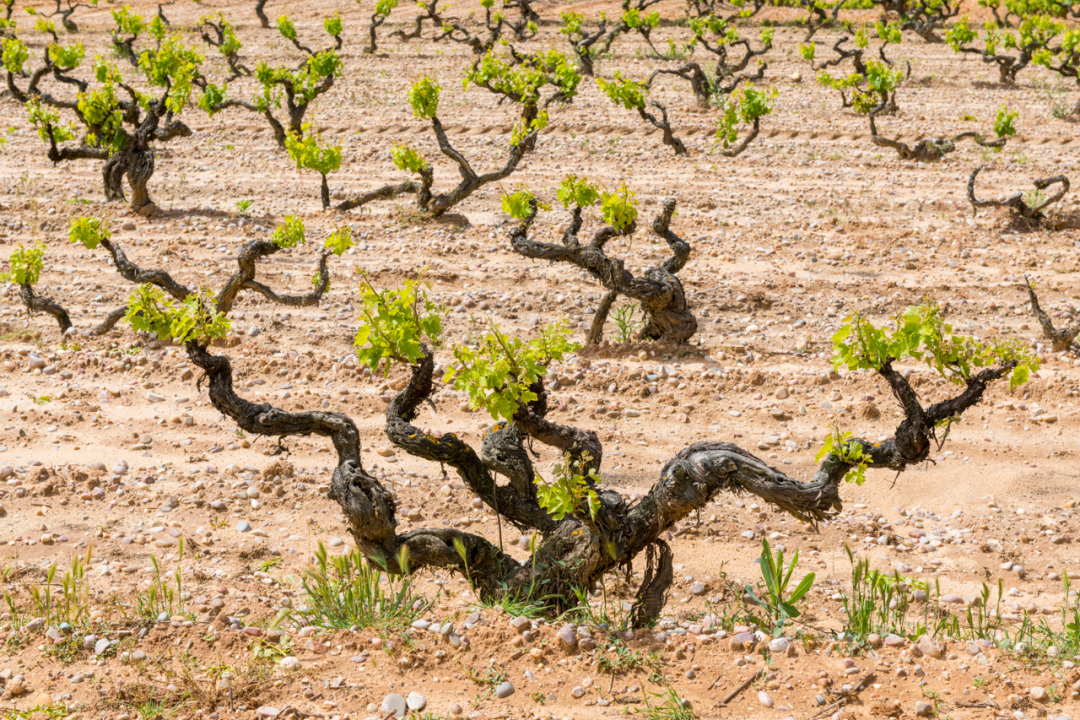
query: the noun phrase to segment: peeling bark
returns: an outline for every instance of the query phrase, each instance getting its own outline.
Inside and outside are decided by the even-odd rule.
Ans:
[[[987,165],[981,165],[973,170],[969,178],[967,189],[968,198],[973,208],[973,212],[979,207],[992,207],[1011,208],[1019,218],[1035,221],[1041,221],[1046,219],[1043,209],[1060,200],[1070,189],[1069,179],[1063,175],[1059,175],[1047,178],[1033,180],[1034,187],[1041,191],[1053,185],[1060,185],[1059,189],[1033,206],[1029,206],[1025,200],[1024,193],[1018,192],[1002,200],[978,200],[975,195],[974,185],[978,174]]]
[[[1069,350],[1072,346],[1075,339],[1080,333],[1080,320],[1071,326],[1067,326],[1059,329],[1054,327],[1052,320],[1046,312],[1041,309],[1034,287],[1025,275],[1025,284],[1029,297],[1033,313],[1043,330],[1045,337],[1051,340],[1053,352],[1061,352]]]
[[[30,312],[44,312],[54,317],[57,321],[62,335],[66,335],[74,331],[74,326],[66,309],[61,305],[50,298],[35,294],[32,285],[23,282],[20,286],[20,298]],[[126,306],[122,306],[107,314],[102,322],[87,331],[91,335],[103,335],[110,331],[126,314]]]
[[[581,208],[575,208],[571,225],[564,235],[562,245],[537,242],[528,238],[528,231],[535,216],[535,204],[529,218],[511,231],[511,245],[518,254],[528,258],[571,263],[587,272],[611,292],[637,300],[648,321],[639,334],[643,338],[684,344],[697,330],[697,322],[688,309],[682,285],[676,275],[688,261],[691,250],[690,245],[669,230],[675,207],[675,199],[664,200],[663,209],[653,224],[653,231],[666,240],[673,254],[660,265],[647,271],[643,276],[635,277],[626,270],[622,260],[608,257],[603,248],[613,237],[632,234],[635,228],[631,226],[620,232],[608,227],[599,230],[588,245],[581,245],[577,236],[581,226]],[[599,342],[602,325],[595,320],[588,341]],[[606,299],[600,310],[605,318],[615,298]]]

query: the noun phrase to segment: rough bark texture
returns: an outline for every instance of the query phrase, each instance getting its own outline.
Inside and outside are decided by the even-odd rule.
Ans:
[[[677,137],[674,134],[669,121],[666,107],[658,102],[652,101],[650,105],[658,109],[662,117],[658,120],[656,116],[646,110],[643,106],[637,108],[639,115],[645,120],[662,132],[662,142],[667,146],[672,148],[676,156],[688,156],[688,152],[683,142]]]
[[[62,334],[66,335],[75,331],[68,312],[64,307],[50,298],[35,294],[32,285],[25,283],[20,285],[20,298],[31,313],[37,311],[44,312],[54,317],[57,321]],[[107,314],[102,322],[87,331],[88,335],[102,335],[112,330],[115,326],[126,314],[126,306],[122,306]]]
[[[54,126],[45,122],[41,128],[48,143],[47,156],[53,164],[69,160],[103,160],[103,191],[108,202],[125,200],[122,181],[126,175],[131,192],[130,206],[133,211],[146,216],[156,211],[147,187],[155,168],[155,144],[179,137],[190,137],[193,131],[166,108],[167,92],[158,98],[142,96],[124,82],[119,86],[131,99],[118,101],[122,123],[116,131],[120,137],[117,150],[87,144],[86,138],[61,146],[57,141]],[[76,101],[62,99],[40,89],[42,79],[50,75],[60,83],[73,86],[80,93],[88,91],[88,82],[70,76],[55,65],[46,53],[41,67],[32,74],[25,90],[18,88],[14,73],[8,72],[7,81],[13,98],[24,104],[34,99],[52,107],[72,111],[86,127],[87,134],[101,134],[103,129],[90,123],[82,113]]]
[[[658,481],[640,501],[629,507],[618,493],[599,491],[600,508],[593,517],[583,509],[556,522],[539,504],[526,440],[532,437],[570,454],[589,452],[599,462],[601,447],[595,435],[548,421],[544,386],[536,385],[537,399],[517,412],[512,423],[498,423],[486,437],[480,455],[454,434],[435,436],[414,425],[421,409],[434,393],[434,357],[429,351],[412,367],[409,382],[392,400],[386,412],[386,434],[396,446],[415,456],[451,467],[481,500],[520,530],[540,533],[532,558],[520,564],[483,537],[448,528],[426,528],[398,534],[394,496],[362,467],[357,427],[346,414],[316,411],[292,412],[244,400],[235,393],[229,359],[214,355],[197,342],[185,344],[191,361],[203,370],[213,406],[249,433],[268,436],[317,435],[329,437],[339,458],[330,483],[330,497],[338,502],[361,552],[392,573],[411,573],[427,568],[445,568],[467,577],[481,599],[494,601],[507,596],[523,600],[546,600],[554,612],[573,606],[575,588],[588,588],[617,566],[631,570],[634,558],[645,555],[646,570],[631,617],[636,625],[648,625],[659,615],[672,580],[672,554],[661,536],[676,523],[706,506],[721,492],[751,493],[809,523],[829,518],[841,509],[839,486],[852,465],[835,455],[827,457],[810,483],[797,482],[734,444],[707,441],[689,446],[664,465]],[[957,396],[924,409],[914,391],[888,360],[880,370],[905,414],[893,438],[879,444],[857,438],[871,467],[900,471],[929,457],[938,422],[952,418],[980,402],[988,384],[1010,372],[1012,364],[981,371]],[[654,228],[675,247],[681,242],[666,229],[675,205],[669,201]],[[670,263],[680,268],[690,250],[684,248]],[[494,473],[508,476],[509,485],[498,485]],[[246,262],[253,263],[258,250],[250,245]]]
[[[1005,147],[1008,138],[1002,137],[992,141],[986,141],[981,134],[974,131],[966,131],[949,138],[926,138],[911,146],[901,141],[884,137],[878,134],[876,126],[876,115],[886,108],[886,103],[881,103],[868,114],[872,142],[875,146],[889,148],[896,151],[900,159],[921,162],[933,162],[939,160],[949,153],[955,151],[958,142],[969,138],[982,147],[998,149]]]
[[[1034,180],[1033,184],[1035,188],[1041,191],[1055,184],[1060,185],[1059,189],[1052,194],[1048,195],[1034,206],[1030,206],[1025,202],[1024,193],[1018,192],[1002,200],[978,200],[975,195],[975,184],[978,173],[987,166],[981,165],[972,171],[967,186],[967,193],[969,201],[973,207],[973,212],[979,207],[992,207],[1011,208],[1019,217],[1027,220],[1038,221],[1045,219],[1044,209],[1059,200],[1068,192],[1070,185],[1068,178],[1063,175]]]
[[[1069,350],[1072,346],[1075,339],[1080,333],[1080,320],[1071,326],[1067,326],[1059,329],[1054,327],[1052,320],[1046,312],[1041,309],[1034,287],[1025,275],[1025,283],[1034,315],[1040,324],[1046,337],[1051,340],[1053,352],[1061,352]]]
[[[256,0],[255,7],[255,13],[259,20],[262,27],[269,29],[271,26],[269,19],[265,12],[265,7],[268,0]]]
[[[684,344],[697,330],[697,322],[688,309],[682,285],[676,275],[688,261],[691,250],[689,244],[673,233],[669,227],[676,206],[675,199],[664,200],[663,209],[653,224],[653,230],[667,242],[673,254],[660,265],[647,271],[643,276],[636,277],[626,270],[623,260],[607,257],[604,248],[607,242],[616,236],[633,234],[634,226],[628,227],[619,232],[608,226],[599,230],[588,245],[582,245],[577,238],[582,223],[580,207],[575,209],[571,225],[564,234],[562,244],[543,243],[528,239],[528,231],[535,216],[535,203],[529,217],[511,232],[511,245],[518,254],[528,258],[571,263],[587,272],[611,292],[626,296],[638,301],[647,319],[646,325],[639,334],[643,338]],[[589,342],[600,342],[595,320],[594,329],[589,335]],[[600,306],[605,316],[614,299]]]

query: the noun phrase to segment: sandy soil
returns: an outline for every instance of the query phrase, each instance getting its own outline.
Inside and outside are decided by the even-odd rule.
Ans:
[[[932,166],[904,162],[870,144],[865,119],[841,109],[837,93],[819,87],[797,50],[803,30],[779,26],[767,77],[780,95],[757,143],[735,160],[710,152],[715,113],[695,111],[688,89],[662,79],[653,93],[667,104],[691,157],[677,159],[633,114],[615,108],[588,79],[572,106],[552,110],[552,127],[503,190],[525,182],[546,199],[568,171],[635,190],[647,217],[670,195],[680,203],[673,228],[694,245],[693,259],[681,275],[701,327],[687,348],[610,347],[558,366],[557,419],[597,430],[605,444],[604,484],[631,496],[651,486],[662,463],[694,440],[736,441],[799,479],[811,476],[819,443],[834,423],[868,438],[889,436],[899,416],[885,383],[868,375],[831,375],[829,339],[843,317],[858,309],[879,322],[926,296],[943,303],[953,324],[972,335],[1019,337],[1040,347],[1045,365],[1029,384],[1013,392],[1001,384],[953,430],[932,464],[844,488],[845,512],[816,531],[750,499],[725,496],[673,533],[677,580],[661,628],[624,643],[661,661],[613,676],[596,664],[604,650],[564,652],[545,623],[523,640],[500,609],[483,609],[474,628],[462,627],[474,601],[464,579],[424,573],[415,588],[436,602],[424,617],[453,623],[470,644],[460,648],[418,629],[410,639],[363,630],[291,635],[299,669],[252,680],[256,692],[160,711],[162,717],[251,717],[260,705],[334,719],[373,717],[387,693],[422,693],[433,716],[604,718],[643,708],[642,692],[662,692],[657,673],[704,718],[808,717],[872,671],[873,677],[841,717],[914,716],[918,700],[945,718],[1076,714],[1074,658],[1031,660],[955,638],[926,653],[909,642],[852,653],[829,640],[844,618],[836,593],[851,585],[846,545],[886,573],[897,569],[939,588],[959,617],[984,583],[1005,582],[1000,612],[1011,628],[1025,613],[1059,627],[1064,572],[1074,572],[1080,358],[1045,348],[1021,283],[1027,273],[1059,324],[1076,318],[1080,232],[1016,228],[999,212],[972,213],[964,191],[969,170],[984,161],[981,196],[1029,189],[1031,179],[1077,170],[1076,126],[1054,118],[1051,106],[1077,96],[1040,69],[1024,71],[1016,88],[998,86],[993,68],[909,36],[892,54],[910,60],[914,72],[899,94],[900,115],[882,120],[882,132],[907,139],[989,127],[1001,102],[1020,111],[1019,134],[998,157],[968,145]],[[283,446],[245,435],[212,408],[180,349],[145,343],[125,327],[65,349],[55,323],[44,314],[28,319],[14,287],[0,288],[0,432],[5,588],[22,608],[47,567],[93,551],[86,577],[99,636],[120,641],[100,659],[77,643],[64,656],[44,634],[5,629],[0,677],[10,676],[3,704],[24,712],[57,702],[85,717],[132,718],[135,688],[213,686],[209,664],[257,674],[252,634],[238,633],[228,618],[263,629],[283,604],[298,603],[298,582],[320,541],[335,555],[352,547],[338,508],[324,496],[334,459],[320,438],[289,438]],[[237,306],[229,350],[243,395],[289,409],[322,407],[348,412],[362,429],[365,461],[418,517],[401,525],[458,524],[528,554],[452,476],[389,449],[380,418],[394,383],[359,372],[353,356],[355,270],[363,269],[387,287],[427,266],[435,298],[450,304],[449,343],[481,330],[486,316],[525,337],[543,322],[564,316],[583,337],[601,289],[575,271],[521,259],[510,251],[497,188],[483,189],[440,222],[414,223],[403,200],[378,203],[362,214],[320,213],[317,176],[296,171],[260,116],[232,109],[210,120],[195,109],[186,114],[195,135],[163,146],[149,190],[164,212],[150,220],[103,201],[97,162],[51,165],[20,104],[0,101],[4,142],[0,163],[0,256],[40,239],[49,246],[39,290],[66,305],[81,330],[124,301],[130,289],[101,254],[67,243],[68,218],[91,213],[109,216],[119,242],[141,266],[162,266],[188,284],[216,287],[233,271],[233,251],[290,212],[303,215],[311,238],[322,238],[339,222],[352,225],[359,245],[331,265],[334,288],[318,309],[284,309],[246,295]],[[402,178],[388,158],[393,144],[406,141],[438,159],[433,138],[404,102],[409,83],[429,73],[445,88],[440,114],[455,143],[479,168],[500,164],[515,117],[482,90],[460,88],[470,56],[459,46],[388,39],[415,11],[403,5],[380,31],[380,54],[361,54],[370,6],[337,2],[270,4],[269,14],[290,13],[305,38],[321,37],[321,18],[339,9],[346,20],[345,75],[309,114],[344,151],[343,169],[330,177],[336,199]],[[723,708],[718,702],[764,665],[760,649],[734,649],[728,633],[709,629],[707,613],[735,613],[739,586],[761,579],[756,564],[762,535],[801,555],[796,577],[817,573],[804,615],[806,640],[771,658],[767,676]],[[146,625],[120,611],[153,579],[152,555],[171,573],[182,537],[186,617]],[[260,29],[248,3],[166,6],[177,26],[220,8],[236,26],[247,59],[298,60],[274,31]],[[478,441],[488,421],[447,388],[419,422]],[[259,278],[274,288],[302,291],[316,266],[317,247],[310,245],[262,264]],[[644,79],[657,65],[636,37],[622,37],[600,71]],[[662,258],[667,249],[645,230],[615,248],[634,272]],[[84,9],[77,15],[89,55],[108,52],[108,9]],[[927,402],[943,398],[951,387],[912,363],[913,380]],[[505,670],[517,693],[499,700],[480,679],[489,667]],[[546,21],[571,8],[594,16],[611,3],[538,4]],[[538,236],[556,237],[567,217],[558,211],[541,215]],[[555,25],[546,23],[532,45],[566,47]],[[436,158],[436,187],[452,183],[457,172]],[[252,199],[251,219],[237,218],[235,202]],[[686,30],[665,26],[655,32],[662,44]],[[760,17],[786,20],[797,13],[772,9]],[[206,664],[184,677],[185,656]],[[822,30],[821,51],[838,36]]]

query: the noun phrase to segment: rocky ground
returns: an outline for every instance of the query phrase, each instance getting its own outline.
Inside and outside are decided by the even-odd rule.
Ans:
[[[124,302],[130,290],[104,255],[67,243],[68,220],[87,213],[108,216],[117,242],[142,266],[166,268],[182,282],[216,288],[234,269],[234,251],[291,212],[303,216],[312,239],[348,223],[359,244],[332,264],[333,290],[317,309],[283,308],[246,295],[236,308],[227,348],[241,395],[288,409],[328,408],[350,413],[362,431],[365,465],[397,494],[402,528],[452,524],[485,535],[524,560],[530,544],[441,469],[393,451],[382,432],[382,413],[404,375],[374,376],[358,367],[352,349],[356,270],[389,288],[426,266],[434,298],[449,305],[448,347],[484,331],[488,317],[525,338],[550,319],[565,318],[582,338],[602,289],[571,269],[524,260],[511,252],[498,196],[522,181],[547,200],[568,171],[635,190],[647,217],[669,196],[680,203],[673,227],[695,250],[681,275],[701,330],[685,348],[617,343],[576,354],[550,374],[555,420],[596,430],[604,443],[604,485],[633,498],[650,488],[665,460],[699,439],[734,441],[798,479],[813,475],[815,454],[834,425],[868,438],[888,438],[900,416],[884,382],[868,374],[832,372],[830,336],[856,309],[879,322],[927,296],[941,303],[958,329],[978,337],[1017,337],[1040,348],[1044,367],[1021,389],[996,384],[927,464],[899,475],[871,471],[865,485],[844,487],[845,512],[814,529],[752,499],[726,495],[671,533],[677,578],[659,627],[634,635],[615,630],[636,582],[612,576],[588,616],[532,620],[476,604],[465,578],[425,572],[411,589],[424,603],[410,629],[318,629],[307,624],[301,582],[321,542],[333,557],[354,550],[337,505],[326,497],[333,452],[323,438],[250,438],[213,409],[182,349],[141,339],[123,325],[105,337],[62,337],[48,316],[28,318],[14,286],[0,286],[0,465],[6,650],[0,657],[7,717],[198,718],[266,717],[383,718],[404,706],[430,718],[604,718],[656,708],[654,717],[751,718],[1012,717],[1077,716],[1079,641],[1066,577],[1074,571],[1080,358],[1050,351],[1030,311],[1022,277],[1036,281],[1044,308],[1061,324],[1076,321],[1079,232],[1016,226],[998,212],[972,213],[964,192],[969,170],[986,161],[979,193],[992,196],[1029,188],[1031,179],[1077,170],[1076,126],[1053,116],[1053,105],[1076,97],[1038,68],[1024,73],[1016,87],[997,86],[990,67],[911,37],[893,54],[910,59],[914,72],[897,97],[902,112],[881,124],[905,139],[988,126],[1003,101],[1020,112],[1019,136],[998,156],[967,145],[936,165],[903,162],[870,144],[865,119],[841,108],[836,92],[819,87],[796,49],[804,30],[779,26],[767,76],[780,93],[759,140],[735,160],[710,153],[715,112],[696,111],[687,88],[661,80],[653,93],[667,103],[691,156],[678,159],[630,113],[614,107],[588,79],[572,106],[556,109],[536,151],[504,187],[483,189],[439,222],[416,222],[404,201],[379,202],[363,213],[320,213],[316,176],[295,171],[259,116],[233,109],[211,119],[189,110],[194,134],[162,149],[150,190],[163,212],[149,220],[103,202],[97,163],[51,165],[20,104],[0,101],[5,140],[0,161],[0,256],[40,239],[49,247],[39,291],[65,304],[81,331]],[[340,199],[401,178],[387,151],[405,139],[436,158],[433,138],[404,102],[411,81],[430,73],[445,87],[441,114],[453,141],[479,167],[501,163],[514,112],[458,81],[471,59],[465,48],[387,39],[415,10],[401,6],[381,30],[378,56],[360,53],[369,7],[336,2],[281,5],[310,38],[336,9],[346,18],[345,75],[310,113],[345,155],[330,189]],[[761,538],[800,556],[793,582],[816,573],[801,616],[777,638],[752,628],[742,587],[760,582]],[[845,547],[876,570],[910,577],[910,609],[888,613],[895,628],[850,644],[842,639],[853,569]],[[238,29],[245,57],[294,61],[299,56],[256,22],[249,3],[165,7],[178,26],[220,8]],[[477,443],[490,422],[445,387],[417,422]],[[299,293],[310,284],[320,241],[260,264],[262,282]],[[642,78],[659,65],[636,38],[621,38],[600,71]],[[666,257],[666,246],[644,229],[609,246],[636,273]],[[63,603],[65,572],[82,613],[70,629],[39,619],[43,602]],[[79,10],[83,42],[106,53],[108,8]],[[913,362],[905,366],[926,403],[945,397],[953,386]],[[573,8],[595,17],[611,3],[540,4],[543,18]],[[537,220],[537,237],[555,238],[568,217],[555,210]],[[566,47],[555,25],[544,25],[532,45]],[[661,714],[669,690],[693,707]],[[456,170],[436,160],[436,186],[451,183]],[[661,43],[686,31],[665,25],[656,31]],[[934,639],[908,640],[922,625],[938,630]],[[763,17],[784,21],[799,13],[771,9]],[[822,50],[839,35],[822,31]],[[1066,195],[1064,218],[1078,206]]]

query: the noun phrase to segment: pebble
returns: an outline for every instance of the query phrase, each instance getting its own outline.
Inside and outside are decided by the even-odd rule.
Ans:
[[[773,707],[774,703],[771,697],[767,693],[763,691],[759,691],[757,697],[760,704],[765,707],[770,709]]]
[[[696,596],[700,596],[705,594],[707,590],[706,586],[701,583],[695,583],[690,586],[689,591],[692,595]]]
[[[380,710],[382,717],[386,717],[393,711],[393,718],[400,718],[404,717],[408,709],[406,698],[398,694],[391,694],[386,696],[382,702]]]
[[[426,706],[427,701],[425,697],[414,691],[410,692],[406,700],[406,704],[409,710],[416,711],[422,711]]]
[[[1030,689],[1029,693],[1034,700],[1040,702],[1045,701],[1048,696],[1046,689],[1040,686],[1035,686]]]
[[[915,715],[921,717],[926,717],[930,715],[933,709],[932,705],[923,701],[916,701],[915,706]]]
[[[294,670],[300,668],[300,662],[295,656],[287,656],[280,661],[280,666],[285,670]]]
[[[782,637],[771,640],[768,644],[769,651],[777,654],[781,654],[787,651],[790,645],[790,643],[787,638]]]
[[[252,531],[252,527],[248,521],[242,520],[238,522],[237,528],[238,532],[242,533],[246,533]]]
[[[570,650],[577,646],[577,635],[574,627],[568,625],[560,629],[556,635],[561,647],[565,650]]]
[[[267,705],[259,707],[256,711],[256,715],[263,717],[275,717],[280,714],[280,710],[272,706]]]
[[[94,655],[100,655],[106,651],[111,645],[111,641],[105,638],[97,640],[94,646]]]
[[[509,681],[505,681],[496,686],[495,693],[498,698],[503,699],[508,697],[515,693],[515,687]]]
[[[585,689],[580,686],[576,686],[571,690],[571,695],[575,698],[579,698],[583,697],[585,693]]]

